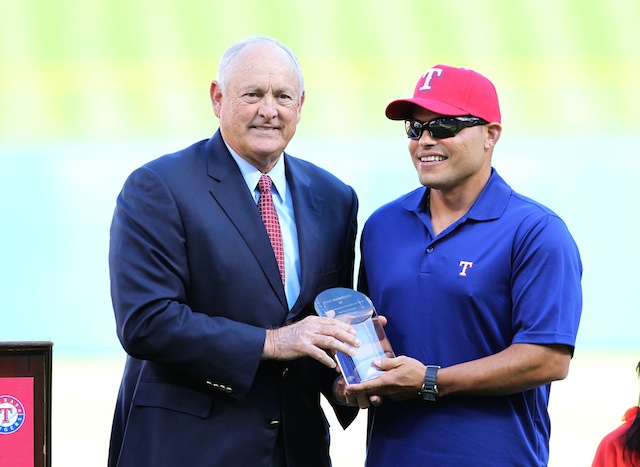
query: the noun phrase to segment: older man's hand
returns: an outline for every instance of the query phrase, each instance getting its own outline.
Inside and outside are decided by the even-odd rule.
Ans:
[[[301,321],[275,329],[267,329],[262,359],[291,360],[306,356],[313,358],[331,368],[336,368],[336,363],[333,357],[338,351],[351,356],[355,355],[354,347],[358,347],[361,343],[356,337],[356,330],[351,326],[332,318],[309,316]]]

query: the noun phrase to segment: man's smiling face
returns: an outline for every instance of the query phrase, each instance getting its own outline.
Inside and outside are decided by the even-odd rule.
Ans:
[[[301,116],[301,109],[304,99],[299,76],[292,60],[282,49],[270,44],[257,44],[248,46],[239,52],[232,65],[225,94],[214,81],[211,91],[211,95],[215,114],[220,118],[220,129],[225,142],[242,157],[264,173],[271,169],[293,136]]]

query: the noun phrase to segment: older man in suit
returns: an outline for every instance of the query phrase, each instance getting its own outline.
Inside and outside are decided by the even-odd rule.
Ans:
[[[209,94],[221,127],[212,138],[146,164],[131,174],[118,198],[112,226],[109,258],[113,300],[118,336],[128,356],[116,407],[108,465],[121,467],[164,466],[330,466],[328,424],[320,406],[321,392],[333,405],[342,426],[349,425],[358,409],[342,405],[344,393],[331,355],[337,351],[351,353],[359,343],[350,325],[313,315],[313,300],[318,293],[333,286],[352,287],[357,205],[356,192],[328,172],[283,152],[294,134],[304,100],[303,76],[296,58],[286,46],[268,37],[251,37],[225,51]],[[256,188],[268,174],[279,227],[276,253],[257,204],[268,197]]]

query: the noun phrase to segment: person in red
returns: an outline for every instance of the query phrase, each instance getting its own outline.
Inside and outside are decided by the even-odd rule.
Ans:
[[[623,418],[624,423],[603,438],[598,447],[591,467],[614,467],[635,466],[640,467],[640,413],[638,405],[627,410]],[[636,372],[640,378],[640,361],[636,367]]]

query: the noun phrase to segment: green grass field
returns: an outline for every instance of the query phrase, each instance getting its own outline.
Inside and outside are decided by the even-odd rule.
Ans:
[[[307,0],[238,0],[225,3],[207,0],[126,1],[122,0],[2,0],[0,38],[0,140],[6,143],[44,143],[63,140],[132,140],[209,133],[216,124],[208,100],[208,84],[215,76],[218,58],[224,49],[246,35],[267,34],[283,40],[298,55],[306,75],[307,101],[300,131],[303,136],[339,137],[390,133],[395,129],[382,115],[387,101],[411,92],[419,75],[428,67],[440,63],[472,68],[487,75],[496,83],[502,102],[505,125],[515,133],[573,134],[637,132],[635,113],[640,104],[640,62],[638,54],[640,9],[638,0],[500,0],[435,2],[420,0],[329,0],[318,2]]]

